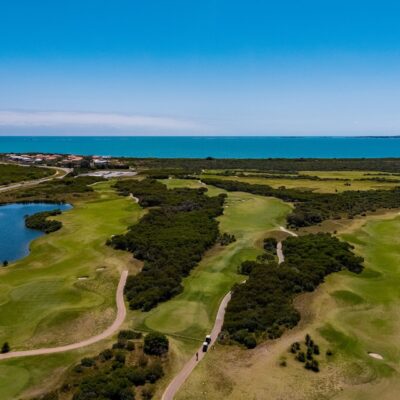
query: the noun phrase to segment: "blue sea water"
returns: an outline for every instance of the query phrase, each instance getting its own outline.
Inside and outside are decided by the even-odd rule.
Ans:
[[[91,137],[85,136],[75,137],[60,137],[28,136],[20,137],[2,136],[0,140],[0,153],[9,152],[20,152],[71,153],[85,155],[106,155],[115,156],[175,158],[179,157],[196,158],[212,157],[219,158],[297,158],[304,157],[327,158],[355,158],[388,157],[400,157],[400,137],[243,137],[153,137],[146,136],[122,137],[103,136]]]
[[[25,204],[14,203],[0,206],[0,260],[1,264],[5,260],[10,261],[14,261],[29,254],[29,245],[31,241],[45,234],[36,230],[29,229],[25,227],[24,216],[34,214],[38,212],[54,210],[54,209],[67,210],[71,208],[71,206],[66,204],[33,203]]]

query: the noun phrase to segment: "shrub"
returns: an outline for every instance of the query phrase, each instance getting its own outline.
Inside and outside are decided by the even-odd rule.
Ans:
[[[164,375],[164,372],[161,363],[158,361],[156,361],[146,368],[146,378],[150,383],[154,383]]]
[[[115,354],[115,359],[118,363],[125,364],[126,357],[124,353],[120,351]]]
[[[118,339],[129,340],[136,339],[140,339],[142,338],[142,334],[141,332],[137,332],[133,330],[121,330],[118,335]]]
[[[296,357],[296,360],[300,362],[305,362],[305,356],[304,351],[303,353],[302,351],[298,353]]]
[[[168,338],[164,335],[160,333],[154,332],[155,333],[150,333],[145,336],[144,341],[144,352],[147,354],[160,356],[168,352],[169,348],[169,343]]]
[[[142,399],[145,400],[150,400],[153,398],[155,390],[153,386],[151,385],[147,385],[143,388],[142,393]]]
[[[95,365],[95,360],[92,358],[86,357],[81,360],[81,365],[85,367],[93,367],[91,366]]]
[[[99,356],[100,360],[104,362],[105,361],[110,360],[113,356],[113,351],[111,349],[107,349],[103,351],[99,354]]]
[[[315,372],[319,372],[319,365],[318,361],[314,359],[314,360],[311,361],[311,370]]]
[[[131,351],[135,350],[135,343],[131,341],[128,341],[126,345],[126,349],[129,351]]]
[[[148,358],[143,354],[141,354],[138,360],[138,362],[139,366],[143,367],[147,366],[148,362]]]
[[[8,342],[6,342],[2,345],[1,352],[2,353],[6,353],[10,352],[10,347]]]

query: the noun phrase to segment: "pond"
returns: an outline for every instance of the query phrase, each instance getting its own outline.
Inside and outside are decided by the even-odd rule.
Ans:
[[[24,257],[29,254],[29,247],[32,240],[44,235],[43,232],[26,228],[24,218],[27,215],[31,215],[39,212],[59,209],[63,211],[71,209],[72,205],[66,204],[38,203],[19,204],[21,203],[14,203],[0,206],[0,263],[6,260],[10,262]]]

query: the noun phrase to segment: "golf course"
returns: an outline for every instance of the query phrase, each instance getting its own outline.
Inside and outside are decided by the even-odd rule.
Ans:
[[[182,293],[171,300],[146,313],[140,312],[133,312],[133,324],[136,329],[144,331],[158,331],[168,335],[173,346],[173,368],[165,381],[165,384],[182,366],[192,354],[202,341],[212,326],[221,300],[234,284],[242,282],[244,277],[237,273],[237,268],[243,261],[255,259],[262,251],[262,240],[268,232],[285,224],[286,215],[290,212],[291,207],[278,199],[252,195],[247,193],[236,192],[229,193],[225,203],[224,214],[218,218],[220,225],[220,231],[235,235],[236,241],[226,246],[217,245],[207,252],[199,264],[183,282],[184,289]],[[202,187],[197,181],[171,179],[161,181],[171,188],[188,186],[193,187]],[[211,196],[222,192],[221,190],[211,187],[207,187]]]
[[[400,218],[393,215],[389,218],[379,218],[369,221],[365,219],[354,224],[353,228],[347,228],[340,236],[354,245],[357,253],[365,258],[365,270],[359,276],[343,271],[329,276],[316,292],[303,295],[297,299],[296,306],[302,313],[302,320],[298,327],[286,333],[281,339],[267,343],[251,351],[229,346],[218,345],[193,372],[178,394],[177,400],[221,398],[221,392],[230,399],[261,398],[267,391],[272,398],[304,400],[324,398],[346,400],[394,399],[400,389],[398,364],[400,359],[400,347],[397,340],[400,333],[399,304],[400,271],[399,266],[400,256],[398,251],[400,227]],[[320,373],[311,375],[288,351],[291,343],[303,340],[307,332],[319,343],[321,350]],[[330,349],[332,356],[324,355]]]
[[[57,217],[63,224],[62,230],[37,239],[31,245],[31,252],[28,256],[1,270],[0,329],[0,341],[9,343],[12,351],[54,347],[73,343],[87,339],[100,333],[112,324],[116,314],[115,293],[121,272],[126,269],[135,274],[139,266],[128,253],[116,251],[105,245],[106,240],[114,234],[126,232],[127,226],[136,222],[142,214],[142,210],[132,199],[117,196],[112,186],[112,182],[102,182],[94,185],[95,195],[88,200],[80,200],[73,204],[73,208]],[[26,359],[2,361],[0,368],[0,391],[3,399],[15,399],[28,384],[32,387],[46,377],[50,380],[49,371],[61,371],[81,357],[83,352],[92,351],[97,345],[82,350],[50,356],[31,357]],[[16,379],[6,379],[12,375]]]
[[[262,399],[267,391],[273,398],[302,400],[328,398],[343,400],[374,399],[383,390],[388,400],[400,389],[397,365],[400,355],[396,340],[400,332],[399,312],[400,258],[397,251],[400,235],[400,219],[394,211],[335,221],[335,235],[354,246],[354,251],[365,259],[365,270],[359,275],[344,271],[330,275],[316,291],[295,297],[295,306],[301,313],[301,322],[294,328],[286,331],[281,338],[260,343],[255,349],[248,350],[236,345],[215,345],[196,367],[176,395],[177,400],[220,399],[222,395],[234,400],[246,398]],[[98,336],[112,325],[116,315],[116,288],[125,270],[135,276],[143,265],[129,253],[106,245],[106,241],[115,235],[123,234],[148,211],[140,207],[134,196],[119,196],[113,186],[116,181],[105,181],[92,184],[94,191],[72,202],[72,208],[55,217],[63,225],[59,231],[43,236],[31,243],[29,255],[1,270],[0,321],[0,343],[8,342],[12,352],[67,346]],[[129,310],[123,326],[143,333],[158,332],[168,337],[170,349],[163,377],[155,387],[154,398],[160,398],[167,385],[193,355],[212,328],[221,301],[234,285],[242,283],[247,277],[238,273],[238,268],[244,260],[254,260],[263,253],[263,239],[272,234],[280,241],[289,235],[282,230],[293,205],[276,198],[237,191],[230,192],[204,183],[196,179],[171,178],[158,180],[170,189],[191,188],[207,188],[207,196],[226,195],[222,214],[217,218],[220,234],[233,235],[234,241],[224,244],[216,243],[204,254],[201,260],[183,280],[183,291],[149,311]],[[0,392],[5,400],[30,398],[60,385],[66,372],[83,358],[100,352],[112,343],[115,335],[111,334],[92,344],[60,353],[0,360]],[[305,369],[287,350],[294,341],[303,341],[306,334],[310,334],[320,347],[320,372],[316,374]],[[297,230],[298,234],[322,230],[333,221],[322,225]],[[304,179],[292,181],[302,186]]]
[[[202,177],[207,178],[214,178],[239,181],[251,184],[268,185],[274,188],[278,188],[283,186],[287,188],[295,188],[307,191],[313,191],[319,193],[330,193],[341,192],[351,190],[390,189],[398,185],[399,176],[389,176],[387,181],[378,181],[377,178],[384,178],[375,172],[345,171],[301,171],[298,173],[305,176],[298,180],[294,174],[291,178],[285,178],[285,174],[281,177],[274,175],[268,178],[268,174],[259,175],[252,173],[250,177],[245,175],[235,176],[225,176],[220,174],[216,175],[208,174],[203,174]],[[321,179],[311,179],[312,176],[320,178]],[[305,179],[306,176],[310,176],[310,179]],[[367,173],[372,175],[365,175]]]

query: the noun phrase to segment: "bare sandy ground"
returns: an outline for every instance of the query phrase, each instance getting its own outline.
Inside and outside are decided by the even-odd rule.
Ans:
[[[299,236],[295,233],[282,226],[280,226],[280,230],[287,233],[292,236],[296,237]]]
[[[133,196],[133,195],[131,192],[130,197],[137,203],[139,203],[139,199],[137,197]]]
[[[278,258],[278,263],[280,264],[284,262],[284,256],[282,248],[282,242],[280,241],[277,243],[276,250]]]
[[[123,295],[124,289],[128,274],[126,270],[122,272],[116,293],[117,315],[112,325],[100,334],[80,342],[58,347],[50,348],[46,348],[22,351],[18,351],[0,354],[0,360],[31,356],[44,355],[69,351],[85,347],[105,339],[115,333],[124,321],[126,314],[126,309]]]

